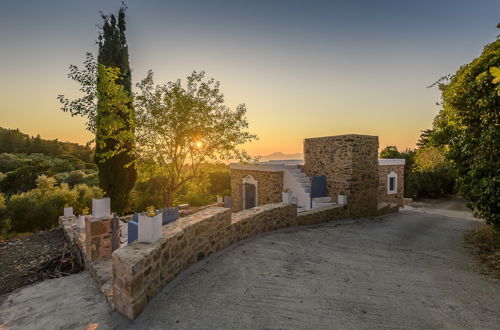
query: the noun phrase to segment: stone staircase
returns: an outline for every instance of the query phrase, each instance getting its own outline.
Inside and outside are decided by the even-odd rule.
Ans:
[[[284,188],[292,191],[293,200],[297,205],[299,213],[311,209],[311,199],[310,195],[311,189],[311,178],[305,173],[295,164],[285,164],[286,171],[284,173]],[[312,199],[312,208],[317,208],[337,204],[332,202],[330,197],[320,197]]]

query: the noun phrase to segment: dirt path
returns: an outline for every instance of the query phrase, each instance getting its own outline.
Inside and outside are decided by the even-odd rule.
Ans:
[[[354,221],[334,222],[314,227],[292,228],[259,236],[222,251],[207,258],[193,267],[172,285],[155,297],[138,319],[132,322],[109,310],[104,301],[97,293],[88,275],[82,274],[43,282],[10,294],[0,308],[0,329],[19,329],[84,328],[89,325],[102,329],[386,329],[496,329],[500,323],[500,283],[480,273],[481,266],[464,244],[462,236],[465,230],[479,225],[478,221],[446,217],[432,214],[405,211],[378,219],[363,219]]]

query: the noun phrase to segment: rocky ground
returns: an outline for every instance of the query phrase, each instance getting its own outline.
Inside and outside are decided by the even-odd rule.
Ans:
[[[66,240],[61,229],[44,232],[41,232],[12,239],[0,242],[0,296],[10,292],[17,288],[33,283],[46,278],[53,278],[68,274],[57,265],[62,260],[69,260],[71,253],[68,249]]]

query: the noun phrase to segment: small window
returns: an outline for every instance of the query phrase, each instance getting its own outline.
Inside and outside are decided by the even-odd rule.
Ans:
[[[387,194],[396,194],[397,192],[397,175],[395,172],[391,171],[387,176]]]
[[[395,189],[395,179],[394,177],[390,177],[389,180],[389,189],[390,191],[394,191]]]

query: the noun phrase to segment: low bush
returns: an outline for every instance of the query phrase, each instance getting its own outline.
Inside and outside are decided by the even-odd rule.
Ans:
[[[10,197],[6,203],[7,215],[10,219],[11,230],[15,232],[24,232],[42,230],[47,230],[57,225],[57,219],[62,213],[64,206],[68,205],[73,206],[75,214],[81,213],[81,210],[85,207],[90,207],[92,198],[99,198],[103,195],[101,190],[96,187],[90,187],[84,184],[78,184],[72,189],[66,184],[56,185],[56,179],[42,175],[36,181],[37,187],[29,191],[17,194]]]
[[[455,181],[455,176],[447,169],[440,169],[440,170],[425,172],[410,172],[406,174],[405,183],[405,197],[418,198],[434,198],[446,196],[454,193]]]

